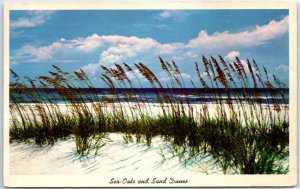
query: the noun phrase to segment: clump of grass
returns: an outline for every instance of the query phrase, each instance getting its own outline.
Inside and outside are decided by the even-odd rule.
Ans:
[[[186,83],[178,66],[174,61],[170,63],[159,57],[160,66],[169,79],[167,83],[163,83],[146,65],[140,62],[134,64],[135,68],[125,63],[123,65],[117,64],[111,68],[101,66],[104,72],[100,77],[109,88],[109,92],[100,91],[95,88],[84,71],[80,69],[71,73],[65,72],[53,64],[54,71],[49,71],[49,75],[32,78],[26,77],[22,78],[11,69],[11,74],[14,81],[10,81],[10,113],[11,117],[10,136],[10,141],[29,141],[33,140],[40,145],[52,145],[59,139],[73,135],[75,140],[77,153],[83,156],[92,153],[97,154],[98,150],[105,144],[106,133],[111,132],[123,133],[123,137],[126,142],[133,142],[134,137],[138,143],[144,141],[151,146],[153,136],[161,136],[166,140],[172,142],[174,153],[181,160],[186,153],[192,157],[200,153],[211,155],[225,174],[233,170],[240,174],[280,174],[288,172],[283,160],[288,157],[289,131],[287,96],[288,87],[275,76],[272,81],[266,69],[261,72],[256,62],[247,60],[247,67],[237,58],[233,63],[228,63],[219,55],[219,60],[213,57],[207,58],[203,55],[202,60],[205,77],[201,72],[201,65],[195,62],[195,72],[199,81],[191,81],[197,96],[204,101],[195,107],[190,98]],[[144,88],[134,68],[149,82],[158,102],[159,115],[153,115],[154,107],[147,99],[145,92],[138,93],[128,74],[133,75],[139,84],[139,88]],[[175,95],[179,89],[185,98],[179,98]],[[216,111],[209,109],[210,103],[215,103]],[[58,97],[64,100],[64,105],[57,101]],[[120,88],[128,89],[120,92]],[[204,100],[213,101],[208,103]],[[164,154],[162,148],[160,153]]]

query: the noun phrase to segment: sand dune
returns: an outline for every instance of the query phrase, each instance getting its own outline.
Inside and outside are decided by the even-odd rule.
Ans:
[[[123,139],[122,134],[111,133],[107,135],[106,145],[102,147],[97,155],[90,155],[83,157],[80,156],[76,153],[75,144],[72,137],[67,140],[60,140],[51,147],[39,147],[33,144],[21,144],[15,143],[10,144],[10,168],[11,174],[70,174],[103,174],[111,172],[115,174],[119,172],[123,172],[142,171],[146,173],[160,172],[168,174],[179,173],[192,175],[207,174],[223,174],[220,167],[216,166],[212,157],[200,153],[196,156],[189,159],[188,154],[180,160],[177,156],[174,157],[171,143],[165,141],[159,137],[153,138],[152,146],[148,146],[144,143],[138,143],[134,142],[130,143],[126,143]],[[165,158],[160,154],[164,154]]]

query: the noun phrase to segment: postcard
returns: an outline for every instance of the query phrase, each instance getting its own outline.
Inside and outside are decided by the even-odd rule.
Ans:
[[[297,133],[297,39],[296,4],[288,1],[266,1],[258,3],[237,1],[227,2],[202,1],[204,2],[146,3],[139,2],[107,3],[6,3],[4,9],[4,185],[14,187],[179,187],[236,186],[294,186],[297,182]]]

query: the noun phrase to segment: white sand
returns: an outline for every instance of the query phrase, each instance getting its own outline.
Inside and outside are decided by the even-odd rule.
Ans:
[[[13,142],[10,146],[10,168],[11,174],[102,174],[110,172],[138,171],[149,172],[163,172],[168,174],[179,173],[191,175],[208,174],[223,174],[221,168],[216,166],[213,160],[210,156],[199,154],[194,158],[187,160],[188,155],[179,160],[178,156],[173,155],[172,145],[159,137],[153,138],[151,148],[144,143],[126,143],[122,137],[122,134],[110,133],[106,145],[100,149],[98,156],[91,155],[82,159],[76,152],[75,139],[71,137],[66,140],[62,140],[55,143],[53,147],[48,147],[42,148],[38,147],[33,144],[20,144]],[[159,104],[154,103],[145,105],[151,107],[151,112],[146,110],[150,110],[142,106],[142,112],[148,115],[155,116],[161,114],[162,110]],[[192,104],[194,112],[193,113],[196,118],[201,116],[205,107],[203,104]],[[137,103],[122,103],[122,109],[130,115],[130,107],[135,110],[137,109]],[[206,106],[210,116],[214,116],[218,115],[217,104],[210,104]],[[71,110],[69,104],[59,104],[60,111],[71,114]],[[246,115],[247,119],[255,119],[255,116],[249,110],[249,105],[245,103]],[[271,107],[272,114],[276,114],[283,118],[285,117],[285,111],[277,112]],[[260,118],[264,118],[268,115],[267,111],[267,106],[263,105],[263,114],[259,114]],[[104,110],[108,113],[114,110],[110,104]],[[237,112],[241,111],[241,106],[235,104],[233,109]],[[26,108],[32,107],[35,108],[33,104],[24,104],[26,113]],[[170,107],[165,104],[164,107],[166,110]],[[160,152],[162,152],[167,160],[164,159]],[[184,105],[184,109],[188,109],[188,105]],[[91,104],[89,103],[87,105],[91,110]],[[280,106],[284,110],[284,104]],[[227,106],[226,112],[230,111]],[[245,115],[240,116],[245,118]]]
[[[126,143],[122,138],[122,134],[111,133],[107,136],[108,143],[99,150],[98,155],[89,155],[86,157],[81,157],[76,154],[75,143],[72,138],[63,141],[59,141],[52,147],[38,147],[32,144],[22,144],[14,143],[10,144],[10,168],[11,174],[45,174],[49,175],[56,174],[103,174],[111,172],[115,174],[119,172],[124,172],[142,171],[146,173],[160,172],[162,173],[171,174],[175,173],[192,175],[207,174],[222,174],[221,169],[214,164],[214,160],[208,155],[199,154],[194,158],[187,160],[187,152],[181,160],[179,160],[178,156],[173,157],[172,145],[158,137],[154,137],[150,147],[143,143],[138,143],[134,142],[130,143]],[[160,152],[164,153],[165,159],[164,159]]]
[[[283,105],[283,104],[276,106],[281,108],[279,112],[275,111],[275,106],[272,105],[262,104],[261,107],[258,104],[254,105],[250,105],[245,103],[242,108],[241,104],[232,104],[233,112],[228,105],[224,104],[222,106],[228,117],[234,112],[237,115],[239,115],[239,120],[244,121],[244,119],[249,120],[269,120],[270,111],[273,116],[282,120],[284,119],[288,119],[288,105]],[[142,114],[152,116],[162,115],[164,109],[166,113],[167,112],[171,112],[172,108],[170,104],[148,103],[146,104],[130,102],[132,103],[123,102],[114,106],[110,103],[102,105],[102,109],[104,113],[110,113],[114,110],[118,111],[121,110],[130,118],[130,117]],[[186,115],[190,114],[189,113],[189,109],[192,108],[193,112],[192,113],[194,118],[200,118],[203,114],[203,112],[208,112],[210,117],[215,117],[220,116],[220,105],[211,103],[206,104],[186,104],[178,105],[184,110]],[[39,111],[36,105],[31,103],[21,104],[24,110],[23,116],[28,113],[28,117],[33,118],[29,108],[32,108],[35,114],[39,120]],[[68,104],[58,104],[57,106],[63,114],[72,114],[72,105]],[[100,103],[85,103],[87,107],[93,115],[95,112],[92,107]],[[178,106],[174,106],[176,110],[182,112],[182,109],[178,109]],[[18,113],[15,118],[20,119]],[[47,108],[43,109],[48,112]],[[42,105],[46,108],[46,104]],[[51,108],[51,104],[47,104]],[[258,111],[261,109],[262,112]]]

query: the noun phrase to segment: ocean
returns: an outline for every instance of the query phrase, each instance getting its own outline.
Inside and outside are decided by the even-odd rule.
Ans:
[[[155,89],[151,88],[117,88],[113,90],[109,88],[74,88],[70,89],[38,88],[27,88],[26,90],[10,88],[10,103],[67,103],[82,102],[86,103],[91,102],[141,102],[154,103],[161,102],[168,103],[168,101],[164,99],[167,96],[174,101],[182,103],[191,103],[195,104],[206,103],[216,103],[220,102],[225,103],[229,101],[233,103],[240,102],[271,104],[289,104],[289,90],[284,88],[269,89],[263,88],[249,88],[245,89],[239,88],[234,88],[225,90],[224,88],[211,88],[207,89],[201,88],[159,88]]]

